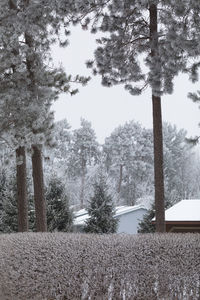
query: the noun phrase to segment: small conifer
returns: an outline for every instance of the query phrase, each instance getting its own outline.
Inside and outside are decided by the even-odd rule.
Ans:
[[[155,231],[155,224],[152,223],[152,220],[155,216],[155,207],[153,204],[151,208],[144,216],[143,219],[139,224],[138,233],[154,233]]]
[[[97,233],[101,234],[110,233],[115,233],[117,229],[118,220],[114,217],[114,208],[111,195],[108,194],[108,190],[107,185],[105,180],[102,176],[100,180],[95,182],[94,187],[94,194],[90,201],[88,209],[88,213],[90,217],[86,222],[85,226],[84,231],[88,233]]]
[[[66,195],[64,186],[60,179],[55,176],[53,176],[50,180],[49,185],[46,192],[47,210],[47,223],[48,231],[69,231],[72,229],[73,217],[72,211],[70,209],[67,195]]]

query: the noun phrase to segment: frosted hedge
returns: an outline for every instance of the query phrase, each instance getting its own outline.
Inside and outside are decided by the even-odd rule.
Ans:
[[[104,236],[60,233],[23,233],[19,234],[0,235],[0,300],[13,299],[17,300],[38,299],[44,300],[63,299],[67,300],[84,299],[115,300],[119,299],[144,300],[150,299],[167,300],[195,300],[200,299],[200,234],[154,234],[133,236],[129,235],[108,235]]]

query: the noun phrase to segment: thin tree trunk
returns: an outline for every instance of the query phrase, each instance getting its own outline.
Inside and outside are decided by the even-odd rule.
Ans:
[[[153,125],[154,147],[154,162],[155,196],[155,203],[156,225],[156,232],[165,232],[165,222],[164,199],[164,187],[163,164],[163,147],[162,124],[161,101],[161,97],[154,94],[154,89],[152,89],[152,94],[153,116]],[[157,6],[154,4],[150,4],[150,27],[151,49],[151,54],[152,58],[157,58],[155,57],[159,55],[158,50],[158,43],[157,20]]]
[[[81,178],[81,185],[80,200],[80,204],[81,210],[84,206],[84,198],[85,194],[84,196],[85,192],[85,175],[86,163],[84,159],[82,163]]]
[[[127,190],[128,200],[128,204],[129,206],[132,200],[131,198],[130,183],[130,171],[128,167],[127,183]]]
[[[18,230],[19,232],[23,232],[28,231],[28,211],[27,190],[27,185],[26,164],[26,156],[25,147],[18,147],[16,151],[16,165],[17,173],[16,171],[17,183],[17,197],[18,217]]]
[[[34,190],[34,199],[35,205],[36,225],[36,231],[39,232],[43,232],[47,231],[47,227],[46,208],[46,203],[44,193],[44,186],[43,173],[42,154],[40,145],[32,145],[32,152],[33,150],[32,159],[33,178]]]
[[[83,173],[81,176],[81,185],[80,200],[80,207],[81,209],[85,206],[83,204],[84,202],[84,192],[85,180],[85,176]]]
[[[118,192],[118,199],[117,200],[119,204],[120,198],[121,188],[123,176],[123,165],[120,165],[119,176],[119,180],[117,192]]]

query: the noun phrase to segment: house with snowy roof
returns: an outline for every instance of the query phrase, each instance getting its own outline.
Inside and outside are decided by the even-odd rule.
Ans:
[[[144,214],[146,214],[147,210],[143,205],[137,205],[133,206],[120,206],[116,207],[114,217],[119,219],[117,233],[136,234],[137,232],[139,222],[142,221]],[[79,232],[83,231],[83,228],[85,224],[85,222],[89,217],[89,216],[86,209],[82,209],[74,213],[75,218],[74,221],[74,230],[75,232]]]
[[[182,200],[170,208],[165,211],[165,215],[166,229],[167,232],[199,232],[200,234],[200,199],[190,199],[186,200]],[[153,223],[155,223],[155,220],[153,220]]]

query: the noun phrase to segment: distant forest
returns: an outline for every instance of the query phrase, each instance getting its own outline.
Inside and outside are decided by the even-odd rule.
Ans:
[[[154,179],[153,156],[153,141],[152,130],[143,128],[138,122],[131,121],[117,127],[105,140],[104,144],[100,145],[97,141],[96,135],[91,123],[83,118],[79,129],[72,130],[66,119],[55,123],[51,136],[43,152],[45,186],[48,190],[49,183],[54,179],[59,180],[62,184],[69,203],[75,210],[87,206],[89,200],[93,193],[94,183],[100,172],[104,174],[115,205],[134,205],[142,202],[149,209],[154,200]],[[165,192],[165,202],[168,207],[182,199],[191,198],[198,198],[200,189],[200,161],[198,149],[186,141],[186,136],[187,132],[184,130],[179,130],[174,126],[168,123],[164,123],[163,128],[164,150],[164,170]],[[13,199],[16,191],[15,182],[15,152],[2,141],[0,150],[2,167],[0,175],[0,190],[1,194],[6,192],[6,198]],[[29,198],[33,199],[32,179],[29,166],[28,169],[28,190]],[[27,159],[27,166],[31,165],[31,152]]]

